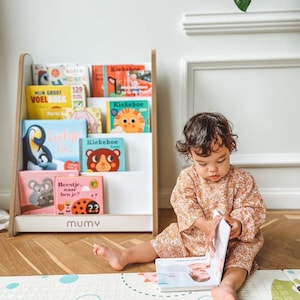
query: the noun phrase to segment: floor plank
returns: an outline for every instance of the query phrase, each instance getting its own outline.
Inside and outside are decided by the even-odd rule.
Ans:
[[[24,275],[81,273],[82,274],[112,273],[116,272],[105,262],[94,256],[92,252],[92,247],[94,243],[101,243],[117,247],[127,248],[133,245],[153,238],[152,233],[25,233],[19,234],[15,237],[9,237],[7,231],[2,231],[0,234],[0,276]],[[286,211],[282,210],[268,210],[267,217],[265,224],[261,227],[265,238],[265,244],[256,259],[262,269],[274,269],[293,268],[300,269],[300,210]],[[173,211],[169,209],[161,209],[159,215],[159,232],[161,230],[176,220]],[[146,264],[135,264],[127,267],[123,272],[146,272],[155,271],[155,267],[153,262]]]

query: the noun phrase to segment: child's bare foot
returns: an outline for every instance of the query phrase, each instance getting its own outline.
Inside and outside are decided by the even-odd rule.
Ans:
[[[219,285],[221,286],[212,289],[211,292],[212,296],[214,300],[238,300],[237,295],[235,291],[231,286],[227,285]]]
[[[119,249],[115,248],[112,248],[101,245],[94,244],[93,249],[93,253],[98,256],[99,256],[108,262],[112,268],[119,271],[123,270],[126,265],[126,250]]]

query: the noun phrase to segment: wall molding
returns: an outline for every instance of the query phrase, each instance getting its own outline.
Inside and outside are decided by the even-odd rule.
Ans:
[[[220,57],[207,57],[203,58],[181,58],[182,72],[182,99],[187,99],[181,103],[184,103],[183,112],[183,119],[186,120],[193,115],[195,103],[194,102],[194,93],[195,79],[196,73],[206,70],[224,70],[247,69],[281,68],[300,68],[300,57],[289,57],[267,58],[235,58],[230,57],[225,59]]]
[[[258,12],[236,13],[220,13],[212,14],[190,13],[184,14],[182,24],[183,32],[187,35],[219,34],[231,34],[260,33],[300,32],[300,11],[296,10],[294,11],[278,11]]]
[[[208,70],[225,70],[248,69],[261,69],[272,68],[276,69],[287,68],[300,68],[300,57],[258,58],[231,58],[207,57],[202,59],[192,58],[182,58],[182,100],[183,105],[182,110],[182,120],[188,120],[195,112],[196,103],[195,90],[197,73]],[[300,152],[298,153],[263,153],[253,154],[249,153],[241,154],[233,154],[232,159],[232,163],[242,167],[300,167]],[[182,167],[186,167],[186,161],[182,163]]]
[[[300,167],[300,153],[269,153],[247,154],[239,154],[233,153],[231,156],[231,163],[242,168],[287,168]]]
[[[300,197],[300,188],[260,188],[260,191],[266,203],[268,209],[299,209]],[[174,187],[167,189],[163,189],[159,191],[159,208],[171,208],[170,202],[170,198],[173,188]],[[9,210],[9,202],[11,197],[10,190],[0,190],[0,208],[5,210]]]
[[[299,209],[300,197],[300,188],[259,188],[260,192],[265,202],[268,209]],[[159,208],[171,208],[170,201],[170,196],[172,192],[172,189],[165,189],[159,193],[160,204]]]

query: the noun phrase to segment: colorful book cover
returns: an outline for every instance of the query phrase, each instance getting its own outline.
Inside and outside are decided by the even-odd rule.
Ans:
[[[32,66],[33,80],[34,85],[83,85],[87,95],[90,96],[90,83],[89,68],[87,65],[73,64],[35,64]]]
[[[85,120],[22,120],[22,127],[23,153],[23,170],[79,170],[79,139],[87,136],[87,124]]]
[[[85,89],[83,85],[74,85],[70,86],[26,86],[26,92],[27,106],[29,118],[34,119],[61,119],[61,112],[62,108],[66,107],[75,108],[81,108],[86,107],[86,96]]]
[[[103,203],[104,203],[103,182],[103,176],[77,176],[75,177],[55,177],[54,183],[55,197],[56,209],[56,213],[60,215],[67,215],[90,214],[97,214],[101,215],[104,214]]]
[[[80,162],[81,172],[106,172],[121,171],[125,171],[125,148],[124,139],[120,137],[106,137],[95,137],[81,138],[79,142],[80,148]]]
[[[62,115],[63,119],[73,119],[75,120],[82,119],[86,120],[88,129],[88,134],[91,134],[102,133],[101,108],[91,107],[85,107],[83,108],[76,108],[78,109],[70,108],[63,108],[62,111]]]
[[[150,132],[150,114],[149,101],[145,100],[128,100],[124,101],[106,101],[106,129],[107,133],[122,133],[137,133]]]
[[[92,97],[119,97],[152,96],[151,66],[150,62],[145,64],[131,64],[109,65],[92,65]]]
[[[34,215],[32,214],[45,215],[55,215],[56,213],[54,202],[54,178],[57,176],[78,176],[79,172],[75,170],[71,171],[19,171],[18,176],[21,214],[27,214]]]

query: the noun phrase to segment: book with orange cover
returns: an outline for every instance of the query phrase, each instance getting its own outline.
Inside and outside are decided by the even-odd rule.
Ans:
[[[150,62],[144,64],[131,64],[109,65],[92,65],[92,97],[133,97],[152,96],[151,68]]]

